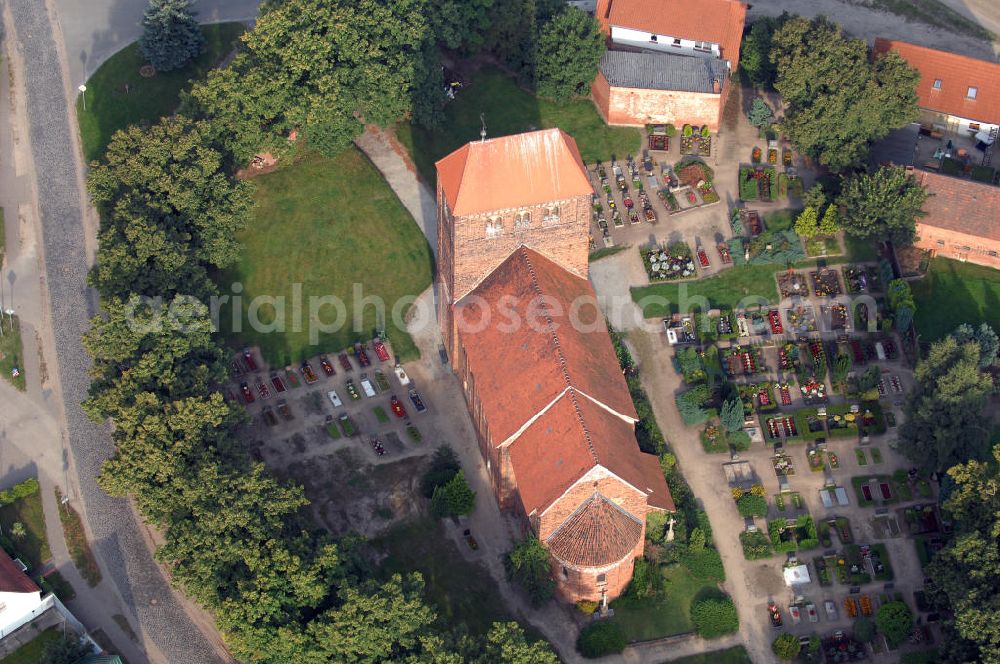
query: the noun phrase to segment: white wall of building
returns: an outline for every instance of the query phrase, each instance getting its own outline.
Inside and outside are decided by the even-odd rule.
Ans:
[[[615,26],[611,26],[611,36],[613,43],[621,45],[673,53],[706,57],[719,57],[721,52],[719,44],[708,42],[697,42],[693,40],[681,39],[669,35],[657,34]]]
[[[28,593],[0,592],[0,639],[35,618],[52,605],[51,601],[47,602],[42,600],[40,591]]]

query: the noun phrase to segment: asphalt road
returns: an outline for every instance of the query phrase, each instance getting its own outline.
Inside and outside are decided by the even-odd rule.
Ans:
[[[149,637],[170,664],[201,664],[219,661],[208,641],[189,619],[148,550],[138,524],[125,500],[109,498],[95,483],[102,461],[113,451],[108,428],[90,423],[78,405],[87,395],[89,361],[80,341],[96,308],[96,295],[86,287],[87,258],[84,246],[85,228],[78,174],[81,163],[76,153],[67,108],[63,71],[45,3],[35,0],[8,0],[23,63],[31,148],[35,167],[49,295],[67,429],[76,469],[82,502],[94,540],[93,545],[106,576],[112,578],[120,594],[139,621],[144,634]]]
[[[137,39],[142,33],[140,22],[148,0],[55,0],[65,45],[71,80],[73,89],[84,82],[108,57]],[[206,23],[251,19],[257,15],[258,0],[195,0],[193,5],[198,13],[198,21]]]

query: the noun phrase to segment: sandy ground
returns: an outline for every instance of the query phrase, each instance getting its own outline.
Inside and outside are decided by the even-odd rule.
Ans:
[[[897,15],[856,6],[837,0],[760,0],[752,3],[753,7],[748,14],[748,20],[760,15],[777,16],[784,11],[809,17],[824,15],[841,24],[850,35],[873,42],[876,37],[897,39],[925,46],[995,61],[1000,49],[997,45],[919,23],[908,21]],[[1000,5],[993,0],[944,0],[954,8],[964,4],[968,5],[962,13],[975,15],[987,27],[997,24]]]

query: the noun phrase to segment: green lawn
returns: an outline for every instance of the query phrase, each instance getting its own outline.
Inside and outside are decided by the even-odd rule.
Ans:
[[[623,160],[627,154],[637,155],[641,147],[641,133],[635,128],[610,128],[603,122],[590,99],[582,99],[560,104],[540,99],[516,85],[514,79],[496,68],[486,67],[475,74],[467,85],[446,108],[446,118],[439,129],[430,131],[404,123],[398,126],[396,134],[413,159],[422,177],[431,184],[436,180],[434,162],[470,141],[479,139],[482,126],[480,114],[484,115],[488,136],[497,137],[537,129],[561,127],[576,140],[584,161],[589,164],[599,160],[607,160],[613,155]]]
[[[58,640],[61,635],[61,631],[59,627],[53,626],[40,633],[36,638],[19,648],[12,653],[0,660],[0,664],[37,664],[43,661],[43,656],[46,645],[50,642]]]
[[[611,604],[615,611],[614,621],[620,625],[628,642],[645,641],[690,632],[695,629],[691,619],[691,610],[692,602],[697,596],[708,594],[715,595],[719,594],[715,583],[697,579],[682,564],[663,570],[665,580],[664,589],[658,597],[646,599],[622,598]]]
[[[910,282],[916,307],[915,326],[923,341],[928,342],[941,338],[954,330],[962,322],[977,325],[984,321],[1000,331],[1000,271],[944,258],[933,258],[930,263],[926,276],[918,281]]]
[[[775,277],[776,265],[760,265],[729,268],[718,275],[699,280],[676,283],[662,283],[649,286],[632,288],[632,298],[642,307],[644,317],[649,318],[664,316],[676,312],[690,312],[696,310],[705,310],[703,298],[707,300],[710,308],[741,308],[745,305],[761,303],[776,303],[779,299]]]
[[[23,362],[23,350],[18,317],[1,316],[0,323],[3,334],[0,338],[0,374],[21,391],[26,390]],[[0,265],[3,261],[5,244],[5,227],[3,209],[0,207]],[[19,370],[19,376],[13,377],[12,370],[16,366]]]
[[[0,522],[5,542],[9,542],[13,550],[13,557],[18,557],[29,566],[30,573],[36,573],[43,563],[51,559],[51,553],[45,531],[45,522],[40,493],[36,492],[7,505],[0,506]],[[14,522],[21,522],[25,529],[25,536],[19,539],[12,536],[11,527]]]
[[[743,646],[736,646],[728,649],[695,655],[679,659],[667,660],[673,664],[752,664],[752,660]]]
[[[285,365],[322,352],[334,352],[358,340],[371,339],[377,326],[385,325],[396,355],[404,360],[420,356],[410,336],[392,321],[393,308],[402,297],[419,295],[431,282],[433,265],[429,245],[417,225],[376,169],[358,150],[351,148],[330,160],[312,152],[286,168],[256,178],[255,210],[248,228],[237,236],[243,248],[239,263],[216,278],[223,294],[232,293],[231,284],[242,283],[242,332],[234,331],[231,303],[221,307],[221,328],[228,341],[236,346],[258,345],[271,366]],[[250,329],[247,316],[251,301],[255,296],[285,296],[285,332],[267,332]],[[355,330],[355,288],[365,297],[378,296],[385,304],[385,318],[376,317],[376,306],[365,305]],[[334,296],[344,303],[343,318],[337,307],[316,302],[317,315],[310,315],[310,298]],[[296,332],[293,285],[301,285],[301,324]],[[275,322],[276,307],[266,303],[259,311],[259,320],[265,324]],[[334,322],[340,317],[345,322],[335,331]]]
[[[405,523],[374,539],[371,543],[376,550],[388,554],[379,570],[384,577],[394,573],[420,572],[426,584],[426,598],[435,608],[440,619],[447,624],[455,626],[463,622],[473,634],[486,634],[494,621],[514,620],[499,595],[495,584],[486,569],[480,565],[464,560],[451,541],[445,535],[439,521],[423,518]]]
[[[86,83],[86,111],[82,94],[77,99],[77,109],[84,155],[87,160],[99,159],[114,132],[133,124],[144,122],[153,123],[161,117],[172,114],[177,107],[181,91],[188,87],[189,81],[202,77],[233,49],[235,41],[246,28],[242,23],[223,23],[202,26],[206,39],[206,48],[201,56],[184,68],[145,78],[138,73],[145,62],[138,51],[138,43],[133,43],[112,56],[95,71]]]

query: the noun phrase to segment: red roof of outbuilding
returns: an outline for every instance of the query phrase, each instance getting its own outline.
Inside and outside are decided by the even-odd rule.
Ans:
[[[0,548],[0,592],[23,593],[39,592],[40,588],[20,569],[9,555]]]
[[[918,181],[930,195],[926,200],[923,207],[926,216],[917,219],[917,223],[967,234],[1000,242],[1000,187],[974,181],[956,178],[920,170],[916,175]]]
[[[458,331],[493,444],[499,445],[514,437],[509,453],[525,512],[542,511],[593,467],[600,464],[645,494],[650,505],[668,510],[674,507],[656,457],[640,452],[633,432],[637,416],[590,282],[573,274],[532,249],[520,247],[464,299],[455,305],[456,321],[466,320],[472,329]],[[488,324],[479,332],[477,324],[484,320],[484,307],[492,313]],[[545,303],[547,317],[532,313],[539,303]],[[589,303],[573,309],[576,302]]]
[[[983,123],[1000,124],[1000,64],[898,41],[879,38],[875,42],[875,54],[882,54],[894,49],[913,67],[920,72],[921,78],[917,90],[919,107]],[[976,99],[969,99],[967,95],[970,87],[977,88]],[[935,80],[941,80],[940,89],[934,89]]]
[[[721,48],[721,58],[730,61],[733,71],[738,64],[740,47],[747,8],[745,4],[736,0],[611,0],[606,21],[609,25],[697,41],[706,41],[719,44]]]
[[[460,216],[517,208],[569,199],[581,195],[589,195],[593,191],[574,139],[560,129],[548,129],[469,143],[436,162],[438,180],[453,215]]]

